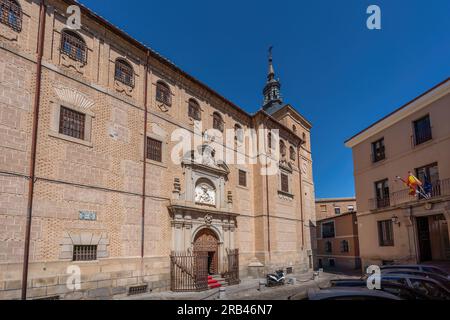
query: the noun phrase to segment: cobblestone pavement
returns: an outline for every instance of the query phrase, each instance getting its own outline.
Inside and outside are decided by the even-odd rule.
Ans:
[[[294,295],[298,298],[306,295],[308,288],[317,288],[327,286],[330,280],[342,278],[352,278],[359,277],[359,274],[347,273],[321,273],[318,279],[313,280],[313,273],[297,275],[291,275],[287,278],[296,278],[296,284],[287,284],[284,286],[268,288],[263,286],[261,291],[259,282],[265,279],[243,279],[239,285],[225,287],[225,300],[285,300]],[[152,293],[131,297],[125,297],[121,299],[136,300],[214,300],[218,299],[219,293],[218,289],[201,292],[192,292],[186,293],[166,292]]]

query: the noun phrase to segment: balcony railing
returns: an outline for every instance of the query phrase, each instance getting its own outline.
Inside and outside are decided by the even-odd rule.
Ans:
[[[395,206],[415,201],[435,199],[442,196],[450,196],[450,179],[446,179],[444,180],[440,180],[432,184],[431,188],[430,188],[421,194],[413,195],[409,195],[410,189],[404,189],[399,191],[393,192],[383,198],[377,198],[369,199],[369,210],[376,210]]]

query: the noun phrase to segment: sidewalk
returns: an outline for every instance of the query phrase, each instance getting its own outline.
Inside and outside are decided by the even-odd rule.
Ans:
[[[303,292],[306,293],[309,288],[316,288],[326,286],[331,279],[347,278],[352,276],[344,275],[339,275],[331,273],[322,273],[318,280],[313,280],[313,272],[297,275],[290,275],[286,278],[296,278],[296,285],[288,284],[278,287],[265,287],[260,291],[258,290],[260,281],[265,281],[265,279],[242,279],[240,285],[229,286],[225,287],[226,293],[225,300],[287,300],[289,296]],[[131,296],[118,298],[124,300],[214,300],[218,299],[219,293],[219,289],[215,289],[202,292],[189,292],[183,293],[167,291],[165,292],[150,293],[136,296]]]

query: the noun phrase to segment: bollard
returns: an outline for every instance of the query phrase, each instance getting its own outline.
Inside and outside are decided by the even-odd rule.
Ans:
[[[313,274],[313,278],[314,280],[318,280],[319,278],[319,272],[314,272]]]
[[[259,286],[258,291],[262,291],[264,288],[266,284],[267,283],[263,280],[260,280],[259,282]]]
[[[220,287],[219,290],[219,300],[221,300],[225,299],[226,295],[226,291],[225,287]]]

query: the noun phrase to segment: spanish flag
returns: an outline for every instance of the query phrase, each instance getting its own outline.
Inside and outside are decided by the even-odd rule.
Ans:
[[[409,173],[408,177],[406,180],[406,184],[410,189],[410,190],[409,194],[413,196],[414,196],[419,193],[420,193],[418,189],[420,187],[424,184],[416,177],[410,172]]]

